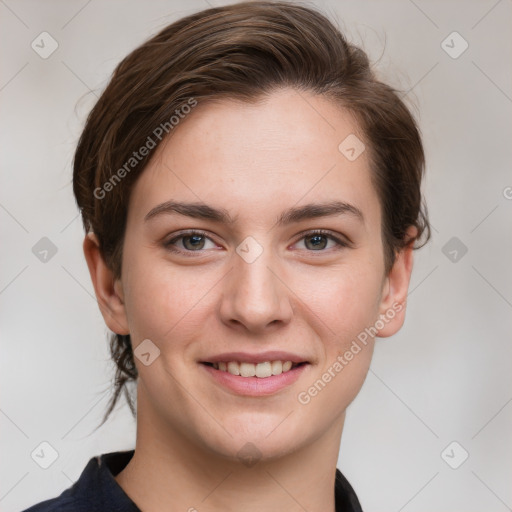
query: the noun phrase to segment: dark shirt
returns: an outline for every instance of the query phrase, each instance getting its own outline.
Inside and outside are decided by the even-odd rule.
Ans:
[[[62,492],[59,496],[34,505],[22,512],[140,512],[139,508],[126,494],[113,477],[123,470],[134,454],[134,450],[130,451],[114,452],[91,458],[77,481],[69,488]],[[362,512],[357,496],[349,483],[340,471],[336,468],[335,491],[335,506],[336,512]]]

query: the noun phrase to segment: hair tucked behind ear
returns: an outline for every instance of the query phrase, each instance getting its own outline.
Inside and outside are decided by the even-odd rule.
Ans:
[[[416,243],[419,248],[430,238],[430,228],[420,189],[424,171],[424,153],[419,131],[414,119],[398,94],[390,87],[378,80],[371,69],[367,55],[360,49],[347,41],[341,32],[321,13],[295,2],[278,2],[250,1],[204,10],[181,19],[166,27],[123,59],[115,70],[110,82],[89,115],[75,153],[73,176],[73,190],[82,215],[85,232],[92,230],[98,238],[102,257],[116,280],[120,278],[123,246],[130,194],[134,184],[156,151],[149,152],[127,171],[127,165],[135,151],[143,146],[158,127],[170,126],[169,120],[178,112],[186,112],[185,106],[213,98],[252,101],[279,88],[290,87],[322,95],[353,114],[358,122],[370,157],[372,180],[381,202],[385,270],[389,272],[397,254],[405,245]],[[130,336],[115,334],[110,341],[111,356],[116,365],[115,390],[103,422],[111,412],[123,390],[133,414],[135,409],[126,385],[138,379]],[[417,234],[412,240],[405,237],[409,226],[417,227]],[[155,141],[158,147],[164,136]]]

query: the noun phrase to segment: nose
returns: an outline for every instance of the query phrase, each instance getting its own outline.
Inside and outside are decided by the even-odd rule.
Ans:
[[[246,261],[236,253],[233,256],[233,268],[225,277],[220,309],[221,320],[231,328],[235,327],[245,332],[262,333],[287,325],[291,320],[293,313],[292,303],[294,295],[286,283],[286,279],[277,261],[273,258],[270,250],[264,250],[262,254],[253,262]]]

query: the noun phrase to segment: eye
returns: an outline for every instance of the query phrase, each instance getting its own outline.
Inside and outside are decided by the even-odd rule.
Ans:
[[[305,249],[315,252],[322,252],[325,250],[329,240],[334,242],[334,247],[338,249],[349,246],[348,243],[333,235],[331,232],[323,230],[313,230],[302,235],[299,241],[304,241]]]
[[[210,241],[215,248],[216,244],[202,231],[188,231],[190,232],[185,232],[164,243],[164,246],[171,251],[176,253],[193,252],[199,252],[203,249],[207,249],[209,248],[204,246],[207,245],[206,240]]]

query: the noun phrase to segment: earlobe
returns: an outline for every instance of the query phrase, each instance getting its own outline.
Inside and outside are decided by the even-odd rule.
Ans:
[[[391,336],[400,330],[405,320],[406,302],[413,265],[413,242],[411,242],[399,252],[397,253],[395,261],[385,281],[379,311],[379,319],[378,326],[384,325],[378,329],[376,337],[386,337]],[[413,236],[417,230],[413,225],[408,229],[408,237]]]
[[[104,261],[99,248],[99,242],[97,236],[91,232],[86,235],[83,244],[83,249],[94,288],[97,302],[105,322],[112,332],[125,335],[129,333],[128,325],[121,283],[114,280],[113,274]]]

